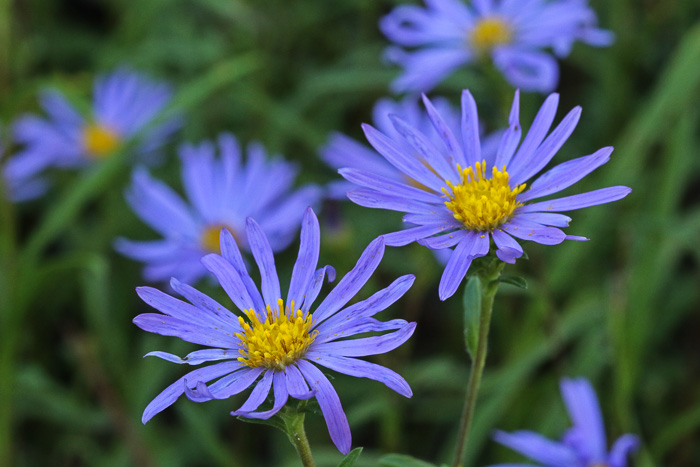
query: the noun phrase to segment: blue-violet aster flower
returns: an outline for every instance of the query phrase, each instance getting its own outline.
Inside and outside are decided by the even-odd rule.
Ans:
[[[529,431],[519,431],[512,433],[497,431],[493,437],[496,441],[526,456],[544,467],[627,467],[627,456],[639,448],[639,438],[631,434],[622,435],[614,444],[608,453],[605,429],[597,397],[590,383],[584,378],[577,379],[563,379],[561,383],[561,391],[573,425],[565,434],[560,442],[552,441],[537,433]],[[502,464],[492,467],[535,467],[531,464]]]
[[[414,48],[411,52],[395,46],[387,49],[387,59],[404,67],[404,73],[392,84],[394,91],[429,91],[445,77],[462,65],[489,58],[513,86],[529,91],[552,92],[558,81],[558,65],[555,59],[542,49],[551,48],[558,57],[568,56],[574,42],[578,40],[593,46],[607,46],[613,42],[613,33],[597,28],[596,14],[587,6],[587,0],[473,0],[469,6],[459,0],[425,0],[426,6],[400,5],[380,21],[380,28],[389,39],[400,46]]]
[[[523,249],[513,237],[549,245],[569,240],[588,240],[583,237],[569,236],[557,227],[567,227],[571,218],[557,212],[573,210],[618,200],[626,196],[632,190],[623,186],[611,187],[571,196],[528,204],[531,200],[556,193],[572,185],[609,160],[612,147],[603,148],[590,155],[562,163],[549,170],[531,183],[528,190],[526,182],[548,164],[575,128],[581,113],[581,107],[575,107],[547,137],[558,106],[558,94],[552,94],[545,101],[521,144],[521,129],[519,121],[519,95],[516,91],[509,119],[509,126],[504,132],[495,155],[485,155],[480,143],[476,102],[466,89],[462,95],[462,114],[461,137],[459,141],[425,95],[423,100],[432,122],[441,137],[440,149],[421,132],[396,115],[391,117],[400,139],[388,137],[369,125],[364,125],[365,134],[372,146],[394,166],[428,189],[421,189],[360,169],[347,168],[339,171],[347,180],[363,187],[349,192],[348,197],[359,205],[405,212],[404,222],[418,226],[384,236],[387,245],[400,246],[416,241],[432,249],[455,248],[444,270],[439,287],[439,296],[443,300],[453,295],[467,272],[474,258],[485,256],[489,251],[491,238],[495,241],[497,257],[511,264],[523,254]],[[424,164],[403,150],[404,144],[409,144],[424,157]]]
[[[39,98],[48,118],[31,115],[21,117],[14,125],[14,138],[17,143],[24,146],[24,150],[17,154],[15,164],[43,168],[50,167],[71,168],[82,167],[109,157],[120,149],[140,132],[140,143],[133,151],[140,156],[152,153],[163,144],[180,124],[180,117],[175,117],[153,125],[155,117],[169,104],[172,93],[170,86],[125,69],[120,69],[110,74],[97,77],[94,86],[94,101],[91,114],[85,117],[69,103],[61,93],[55,90],[44,91]]]
[[[331,439],[342,453],[350,452],[351,436],[347,419],[335,389],[317,365],[348,375],[376,380],[404,396],[411,397],[411,388],[400,375],[384,367],[356,358],[388,352],[405,342],[413,333],[416,324],[399,319],[383,322],[372,317],[399,299],[412,285],[415,277],[407,274],[368,298],[346,307],[376,269],[384,253],[384,243],[381,236],[369,244],[354,267],[334,288],[319,305],[312,309],[326,275],[333,281],[336,272],[329,266],[317,269],[320,245],[320,229],[315,213],[308,207],[302,222],[299,254],[293,268],[286,300],[283,300],[272,251],[262,228],[250,217],[246,223],[247,239],[261,274],[261,294],[247,271],[235,238],[225,228],[221,233],[221,254],[208,254],[202,261],[207,269],[214,274],[241,314],[236,315],[197,290],[175,279],[171,281],[172,288],[192,304],[187,303],[150,287],[141,287],[136,290],[144,301],[162,313],[141,314],[134,319],[135,324],[146,331],[178,337],[186,341],[214,348],[195,351],[183,358],[160,351],[147,353],[175,363],[195,365],[206,362],[225,360],[190,372],[160,393],[145,409],[142,419],[144,423],[172,404],[184,393],[191,400],[197,402],[227,398],[254,386],[246,402],[230,414],[255,419],[268,419],[280,410],[290,398],[303,399],[316,398],[327,424]],[[256,411],[267,398],[272,387],[274,404],[270,410]],[[348,338],[369,332],[376,333],[368,337]]]
[[[209,141],[196,145],[180,145],[179,153],[182,164],[182,179],[189,204],[165,184],[152,178],[146,169],[140,168],[134,171],[132,184],[125,196],[135,213],[147,224],[162,235],[163,239],[152,241],[133,241],[119,238],[114,246],[123,254],[145,263],[144,276],[146,280],[159,281],[175,277],[184,282],[192,283],[207,273],[199,260],[206,254],[219,251],[219,233],[224,226],[237,238],[239,245],[247,249],[248,245],[240,234],[244,231],[246,216],[257,219],[267,236],[274,252],[286,248],[297,233],[305,208],[316,205],[321,195],[321,188],[311,185],[295,190],[291,189],[298,170],[295,164],[285,161],[280,157],[268,158],[263,147],[255,142],[247,148],[247,159],[243,161],[239,144],[233,135],[225,133],[217,138],[221,157],[216,157],[216,145]]]

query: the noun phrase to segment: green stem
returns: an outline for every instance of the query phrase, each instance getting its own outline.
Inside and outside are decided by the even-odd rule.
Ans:
[[[499,284],[498,279],[505,263],[494,260],[478,273],[481,284],[481,303],[477,349],[472,363],[458,435],[453,467],[461,467],[464,456],[464,452],[467,445],[470,428],[474,413],[487,353],[488,337],[494,300]]]
[[[313,458],[310,446],[304,430],[304,424],[305,414],[297,412],[287,412],[282,418],[285,425],[285,431],[288,437],[288,438],[295,448],[301,460],[304,467],[315,467],[316,464]]]

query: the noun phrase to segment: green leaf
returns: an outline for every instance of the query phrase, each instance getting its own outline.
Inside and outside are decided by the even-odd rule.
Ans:
[[[519,276],[506,274],[499,277],[498,281],[502,283],[509,284],[522,289],[527,289],[528,287],[527,283],[525,279]]]
[[[337,467],[354,467],[355,463],[361,454],[363,449],[362,447],[358,447],[349,452],[343,459]]]
[[[435,464],[429,463],[412,457],[408,455],[396,454],[389,454],[379,459],[379,465],[385,467],[435,467]]]
[[[464,320],[464,336],[466,349],[472,359],[474,359],[478,343],[478,339],[481,304],[481,282],[478,276],[472,276],[468,281],[465,287],[463,298]]]

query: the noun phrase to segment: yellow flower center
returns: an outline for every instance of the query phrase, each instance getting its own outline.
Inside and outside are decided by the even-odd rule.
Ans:
[[[265,320],[261,322],[253,308],[244,312],[249,321],[239,316],[239,321],[244,330],[244,334],[236,333],[243,346],[239,351],[242,356],[237,359],[251,368],[262,366],[271,369],[282,370],[303,356],[315,338],[318,332],[309,332],[313,322],[311,313],[307,313],[305,318],[301,310],[295,310],[293,300],[289,309],[285,311],[283,299],[278,299],[278,309],[272,309],[268,304]]]
[[[121,145],[121,138],[115,131],[105,126],[95,123],[90,123],[84,127],[82,136],[85,149],[89,155],[96,159],[103,159],[113,153]]]
[[[225,228],[233,235],[236,242],[240,244],[234,229],[227,225],[222,223],[217,224],[213,224],[205,228],[200,237],[200,244],[203,249],[215,253],[220,253],[220,233],[223,228]]]
[[[478,53],[484,53],[489,51],[494,47],[510,43],[512,39],[513,32],[510,26],[502,19],[495,17],[486,17],[477,22],[472,30],[470,38],[471,44]]]
[[[492,170],[492,177],[487,179],[485,173],[486,165],[485,161],[476,163],[474,167],[470,166],[465,169],[457,166],[461,176],[461,183],[455,187],[450,181],[446,182],[449,188],[443,188],[443,193],[451,200],[444,203],[453,213],[455,218],[462,222],[469,230],[478,231],[491,231],[508,220],[516,208],[522,205],[516,198],[525,188],[527,184],[522,184],[512,189],[509,184],[509,176],[504,165],[503,171],[499,171],[495,166]]]

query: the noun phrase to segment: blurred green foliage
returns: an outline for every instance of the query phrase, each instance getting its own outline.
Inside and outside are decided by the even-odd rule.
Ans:
[[[610,439],[628,431],[640,434],[644,444],[635,466],[700,466],[700,312],[700,123],[700,5],[696,0],[592,1],[602,25],[616,32],[616,45],[606,50],[579,45],[562,65],[560,114],[578,104],[585,110],[579,126],[556,160],[561,162],[612,144],[616,149],[610,162],[568,193],[626,184],[635,190],[626,200],[576,213],[568,233],[590,237],[592,241],[549,247],[527,244],[529,259],[505,270],[527,277],[527,291],[505,284],[497,296],[487,366],[466,465],[479,466],[521,459],[488,439],[492,429],[531,429],[556,437],[570,424],[557,391],[561,376],[587,376],[599,391]],[[114,237],[156,238],[128,209],[122,195],[129,168],[118,160],[93,171],[57,174],[51,196],[21,205],[0,204],[0,466],[208,466],[297,465],[294,449],[280,432],[234,419],[227,414],[242,402],[242,397],[198,405],[183,399],[143,427],[139,416],[150,399],[184,372],[184,368],[140,356],[156,348],[184,355],[195,346],[139,331],[130,320],[147,308],[133,292],[142,282],[139,265],[114,253]],[[94,74],[125,64],[172,82],[181,92],[179,104],[188,117],[180,141],[198,141],[231,130],[244,142],[256,140],[302,165],[302,182],[324,183],[338,177],[318,160],[318,150],[331,131],[341,131],[362,140],[359,124],[370,120],[374,102],[385,95],[397,72],[380,59],[386,43],[376,24],[399,0],[282,1],[224,0],[0,0],[0,118],[5,128],[21,113],[37,111],[37,91],[50,84],[78,100],[89,100]],[[450,460],[468,370],[459,298],[440,303],[436,291],[441,268],[425,248],[416,245],[387,251],[380,269],[363,293],[365,297],[405,272],[418,275],[412,291],[384,314],[418,321],[417,333],[405,346],[375,360],[405,375],[415,394],[407,401],[378,383],[339,375],[333,380],[350,419],[354,446],[365,446],[356,465],[377,465],[379,457],[395,451],[438,463]],[[329,201],[320,212],[323,244],[320,261],[346,273],[372,238],[396,228],[401,216]],[[506,109],[489,95],[493,86],[476,70],[462,70],[435,91],[457,102],[461,88],[471,88],[490,128],[504,125]],[[343,459],[330,442],[322,417],[309,414],[306,430],[319,465],[336,465]],[[169,160],[156,174],[180,187],[174,145],[167,149]],[[525,95],[521,121],[527,127],[543,98],[538,95]],[[294,245],[277,260],[287,275],[296,254]],[[201,287],[222,299],[220,291],[205,283]]]

